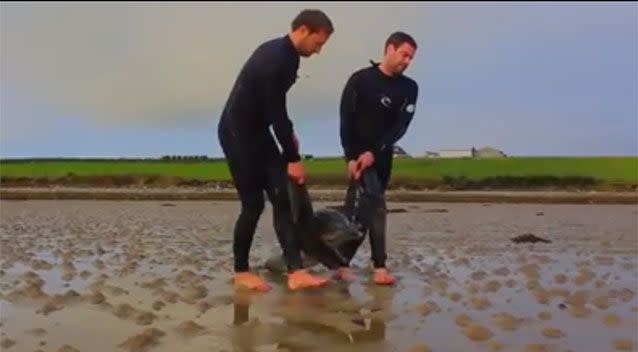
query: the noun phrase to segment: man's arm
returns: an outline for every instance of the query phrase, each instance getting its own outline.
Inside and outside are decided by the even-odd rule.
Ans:
[[[286,104],[287,85],[289,70],[285,67],[285,63],[280,61],[269,63],[262,76],[264,84],[264,88],[266,111],[265,111],[267,119],[273,124],[273,129],[277,139],[283,150],[283,157],[288,162],[295,162],[301,159],[299,153],[294,137],[293,130],[293,124],[288,115]]]
[[[391,147],[404,136],[414,116],[418,94],[418,85],[413,81],[410,87],[408,96],[400,108],[398,112],[397,120],[393,127],[385,133],[381,139],[378,147],[381,152]]]
[[[341,142],[347,161],[356,160],[359,154],[359,148],[360,148],[356,134],[355,127],[356,110],[357,106],[356,102],[357,98],[357,78],[356,74],[352,74],[348,80],[342,92],[340,104],[340,132]]]

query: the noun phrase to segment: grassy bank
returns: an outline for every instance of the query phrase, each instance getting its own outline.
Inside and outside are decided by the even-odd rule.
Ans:
[[[446,159],[396,158],[391,188],[430,189],[546,189],[550,188],[563,189],[573,188],[584,189],[634,189],[638,183],[638,157],[514,157],[503,159]],[[201,160],[185,161],[141,160],[132,161],[122,160],[2,160],[0,164],[0,175],[3,185],[33,186],[53,184],[97,186],[116,186],[137,185],[170,186],[218,184],[228,185],[230,181],[229,169],[223,160],[205,161]],[[310,185],[318,186],[342,186],[346,184],[345,165],[344,160],[337,158],[305,160]]]

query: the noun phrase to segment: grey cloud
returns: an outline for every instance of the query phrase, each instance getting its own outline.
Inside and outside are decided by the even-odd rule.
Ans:
[[[313,3],[292,4],[165,3],[34,3],[2,4],[2,90],[18,88],[32,99],[53,107],[57,112],[119,123],[184,123],[184,118],[216,118],[241,66],[255,47],[267,39],[285,34],[293,17],[303,8],[320,8],[330,16],[336,28],[335,33],[320,55],[302,60],[299,83],[291,89],[289,112],[302,119],[306,110],[330,106],[335,110],[339,92],[351,71],[366,64],[370,58],[379,59],[385,37],[395,29],[415,30],[422,16],[423,5],[360,4],[356,5]]]

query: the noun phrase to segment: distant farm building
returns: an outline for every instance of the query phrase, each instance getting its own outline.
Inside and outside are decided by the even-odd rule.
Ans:
[[[439,157],[442,158],[471,158],[475,157],[476,153],[476,149],[473,147],[470,149],[448,149],[440,150],[439,153]]]
[[[474,147],[466,149],[445,149],[441,150],[437,153],[431,152],[426,152],[425,157],[428,158],[438,157],[441,158],[505,158],[508,156],[503,152],[495,148],[488,146],[477,149]]]
[[[410,155],[403,149],[399,146],[394,146],[393,149],[393,157],[410,157]]]
[[[500,150],[488,146],[478,149],[476,152],[476,157],[479,158],[504,158],[508,156],[505,153]]]

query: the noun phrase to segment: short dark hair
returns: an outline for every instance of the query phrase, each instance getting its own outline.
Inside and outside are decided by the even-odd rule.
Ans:
[[[312,33],[319,32],[321,29],[331,35],[334,31],[334,28],[332,22],[325,13],[320,10],[314,9],[305,9],[300,12],[293,20],[291,24],[291,28],[293,31],[296,30],[302,26],[306,26],[310,31]]]
[[[407,43],[416,49],[417,49],[417,45],[413,37],[406,33],[401,31],[393,32],[387,39],[384,48],[384,52],[386,51],[389,45],[392,45],[395,49],[402,45],[402,44]]]

